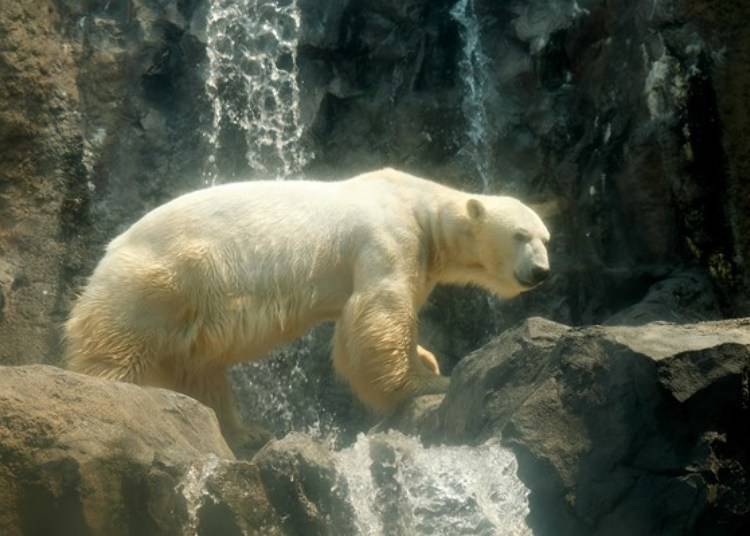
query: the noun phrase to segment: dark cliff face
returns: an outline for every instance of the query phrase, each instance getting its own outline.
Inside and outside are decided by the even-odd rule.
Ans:
[[[748,32],[742,24],[749,8],[741,2],[569,2],[427,2],[301,1],[297,58],[300,112],[304,133],[300,143],[311,156],[302,172],[331,179],[390,164],[465,189],[511,194],[555,208],[548,221],[553,231],[552,260],[556,275],[543,289],[498,307],[471,290],[440,290],[425,313],[425,334],[455,360],[495,332],[534,312],[572,325],[599,322],[645,298],[651,286],[690,266],[699,273],[667,295],[691,319],[739,315],[748,312],[748,215],[746,109]],[[59,322],[64,319],[71,296],[100,255],[102,244],[148,209],[183,191],[203,186],[213,112],[205,88],[208,63],[206,51],[207,1],[159,2],[143,0],[121,5],[18,2],[0,16],[3,39],[9,43],[0,56],[5,96],[2,101],[3,171],[0,187],[3,227],[0,272],[0,327],[5,341],[2,360],[56,361]],[[225,151],[243,147],[237,131],[224,131],[220,169],[236,177],[248,172],[248,165]],[[639,317],[660,317],[663,307]]]
[[[746,219],[742,207],[741,104],[732,92],[740,92],[742,77],[729,75],[743,65],[742,31],[728,21],[732,8],[715,9],[678,2],[473,2],[478,42],[474,60],[482,69],[474,112],[484,122],[483,151],[470,153],[467,135],[477,117],[466,117],[467,72],[462,68],[466,31],[456,16],[454,2],[412,2],[401,10],[382,3],[301,3],[305,31],[300,46],[301,79],[315,157],[309,171],[336,174],[389,163],[470,189],[481,187],[476,157],[486,159],[490,191],[515,194],[527,200],[555,202],[560,211],[549,219],[555,235],[553,260],[558,277],[542,291],[544,304],[535,296],[523,301],[522,311],[502,314],[506,325],[533,310],[576,325],[600,321],[643,298],[650,286],[681,266],[697,265],[710,274],[725,316],[747,312],[747,290],[743,267],[747,246],[742,229]]]

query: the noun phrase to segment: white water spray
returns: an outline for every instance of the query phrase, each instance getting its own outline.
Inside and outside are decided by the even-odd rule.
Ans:
[[[281,2],[274,0],[211,0],[207,23],[207,53],[209,61],[209,70],[206,89],[213,113],[212,128],[207,134],[210,151],[204,175],[205,184],[215,184],[219,177],[222,130],[229,127],[244,137],[245,155],[250,177],[271,177],[282,179],[299,172],[309,157],[300,146],[303,129],[300,119],[297,52],[300,18],[295,1]]]
[[[320,407],[316,398],[325,386],[321,383],[326,372],[324,364],[313,360],[328,360],[328,344],[323,345],[324,349],[315,349],[315,343],[321,339],[326,340],[330,335],[318,329],[309,332],[299,340],[274,350],[269,357],[255,362],[247,363],[232,369],[232,377],[234,389],[242,403],[240,409],[243,418],[249,421],[260,421],[280,434],[295,431],[302,432],[323,440],[333,425],[324,408]]]
[[[220,462],[219,458],[214,455],[209,455],[206,459],[194,462],[189,468],[182,480],[177,487],[177,491],[181,493],[185,499],[188,518],[187,526],[184,528],[186,536],[192,536],[197,534],[198,524],[198,513],[200,509],[205,503],[206,500],[216,502],[216,500],[208,490],[206,485],[209,479],[215,474]]]
[[[448,535],[527,536],[532,534],[525,520],[529,512],[528,490],[517,476],[517,462],[512,452],[491,440],[477,447],[459,446],[441,446],[423,447],[417,439],[395,432],[370,436],[360,435],[352,446],[335,453],[336,466],[346,479],[360,535],[374,536],[395,530],[399,533],[419,535],[435,534]],[[389,505],[383,505],[384,498],[392,502],[402,514],[397,521],[398,527],[385,527],[391,520],[384,519],[383,512]],[[383,456],[375,453],[384,449],[393,453],[392,461],[383,462]],[[383,482],[382,474],[391,475],[392,482]],[[376,478],[373,473],[382,475]]]

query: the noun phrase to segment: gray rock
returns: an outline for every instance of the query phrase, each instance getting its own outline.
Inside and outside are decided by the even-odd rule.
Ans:
[[[613,315],[606,320],[605,325],[640,325],[656,321],[667,321],[675,323],[691,323],[707,320],[717,320],[721,318],[721,314],[711,280],[706,274],[696,270],[678,272],[671,275],[667,278],[654,284],[648,291],[645,297],[638,303],[622,310]]]
[[[750,519],[750,464],[747,455],[749,444],[746,428],[750,403],[746,381],[750,374],[750,319],[677,325],[657,322],[637,327],[612,326],[575,329],[533,318],[468,357],[453,372],[452,386],[440,410],[444,437],[454,441],[478,441],[496,434],[518,454],[520,476],[531,490],[531,523],[537,534],[693,534],[741,534]]]
[[[515,330],[510,330],[462,360],[452,373],[450,388],[440,409],[442,428],[447,437],[480,442],[494,435],[505,426],[510,418],[538,386],[535,380],[546,367],[550,352],[569,327],[539,318],[532,318]]]
[[[276,512],[263,485],[258,466],[247,462],[213,458],[193,462],[175,490],[185,499],[187,507],[187,521],[184,525],[183,534],[194,534],[198,536],[222,536],[226,535],[259,536],[272,536],[285,534],[282,520],[283,512]]]
[[[345,482],[337,471],[330,453],[323,444],[303,434],[293,433],[280,440],[271,442],[255,455],[252,461],[258,467],[269,499],[281,516],[284,534],[317,535],[355,534],[354,513],[347,499],[348,490]]]

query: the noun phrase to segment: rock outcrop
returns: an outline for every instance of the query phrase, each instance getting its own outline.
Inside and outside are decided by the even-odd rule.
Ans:
[[[205,154],[200,124],[210,122],[202,72],[206,62],[205,45],[199,40],[205,21],[205,3],[196,1],[160,2],[137,0],[125,4],[20,0],[0,9],[0,84],[5,89],[0,100],[0,340],[0,364],[17,364],[22,355],[25,363],[58,363],[60,353],[59,326],[68,314],[70,301],[101,255],[103,246],[127,222],[180,192],[198,188]]]
[[[185,396],[167,391],[99,380],[43,366],[4,368],[0,377],[0,525],[3,534],[45,534],[53,527],[62,533],[125,534],[135,530],[168,534],[358,534],[362,529],[362,501],[369,501],[371,521],[397,534],[429,526],[439,531],[448,517],[468,527],[495,527],[493,507],[517,514],[522,505],[508,500],[499,475],[487,479],[481,468],[483,456],[501,456],[497,441],[509,446],[517,455],[519,476],[531,491],[529,523],[537,535],[686,534],[743,534],[750,526],[750,440],[745,427],[750,413],[750,320],[736,320],[690,324],[652,323],[640,326],[600,326],[573,328],[534,317],[468,356],[455,369],[447,397],[422,397],[363,438],[346,455],[305,434],[296,433],[270,443],[250,461],[236,461],[221,437],[213,412]],[[473,487],[479,479],[488,504],[457,496],[444,498],[439,490]],[[419,434],[435,451],[424,450],[413,438],[381,432],[388,427]],[[467,477],[450,463],[463,463],[474,476]],[[445,441],[462,447],[437,446]]]
[[[252,462],[237,461],[222,437],[214,412],[190,398],[170,391],[101,380],[42,365],[0,368],[0,534],[11,536],[152,534],[213,536],[235,534],[253,535],[354,533],[346,484],[334,467],[329,449],[307,436],[295,435],[268,444]]]
[[[750,320],[740,320],[682,325],[655,323],[637,327],[615,326],[574,329],[534,317],[519,327],[508,331],[462,361],[454,371],[451,387],[440,409],[442,437],[461,443],[499,437],[517,453],[520,477],[530,488],[531,525],[539,535],[592,534],[743,534],[750,526],[750,437],[746,431],[750,410]]]
[[[188,517],[187,502],[174,491],[181,481],[185,466],[211,457],[234,458],[224,441],[212,411],[186,396],[165,390],[141,388],[133,385],[104,381],[42,365],[20,367],[1,367],[0,380],[0,533],[10,535],[77,534],[120,534],[145,533],[178,534]]]

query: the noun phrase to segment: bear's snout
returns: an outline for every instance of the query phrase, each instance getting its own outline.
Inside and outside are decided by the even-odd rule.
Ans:
[[[546,280],[550,276],[550,271],[549,267],[539,266],[535,266],[531,271],[531,282],[535,285],[539,284]]]
[[[546,280],[550,274],[549,266],[543,265],[535,265],[527,267],[525,270],[520,270],[514,273],[516,279],[521,285],[527,289],[534,288]]]

